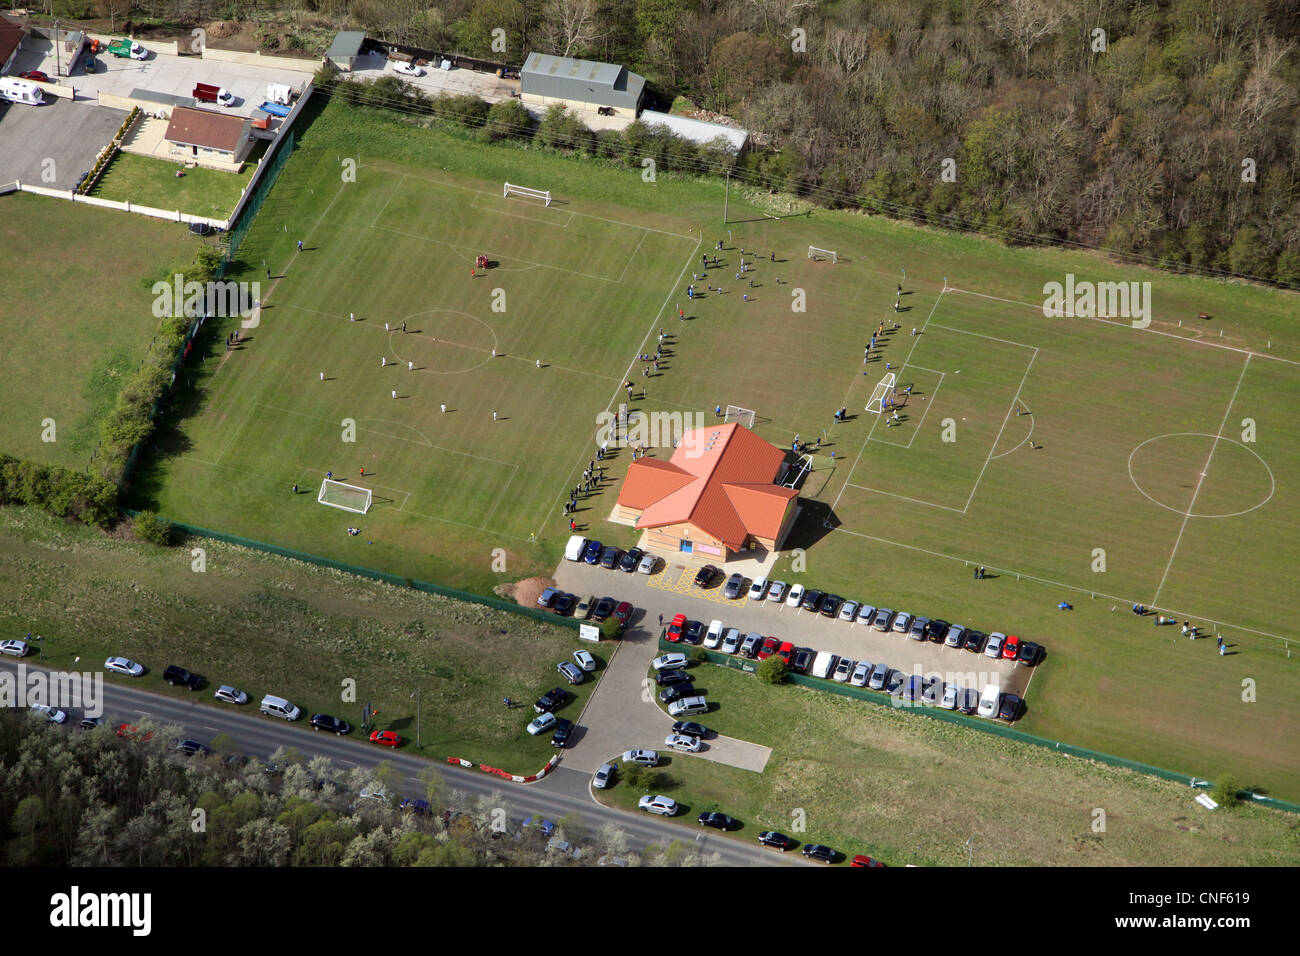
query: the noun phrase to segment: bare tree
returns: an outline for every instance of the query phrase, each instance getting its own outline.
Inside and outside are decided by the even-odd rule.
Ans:
[[[547,37],[560,55],[568,58],[575,49],[584,50],[604,38],[608,31],[602,29],[597,0],[550,0],[544,12]]]
[[[1291,106],[1295,99],[1295,95],[1290,85],[1277,76],[1277,70],[1294,48],[1291,42],[1283,42],[1273,35],[1262,42],[1257,40],[1254,45],[1254,65],[1246,79],[1238,105],[1239,118],[1244,121],[1247,130],[1252,130],[1267,117],[1278,110]]]
[[[1011,42],[1022,53],[1024,72],[1028,75],[1030,55],[1034,47],[1040,40],[1057,32],[1066,16],[1065,10],[1051,0],[1007,0],[999,8],[995,21],[995,28],[999,35]]]

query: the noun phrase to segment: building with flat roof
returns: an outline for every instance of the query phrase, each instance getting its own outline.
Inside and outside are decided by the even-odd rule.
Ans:
[[[748,130],[681,116],[644,109],[640,115],[640,121],[647,126],[653,128],[666,129],[674,135],[702,145],[715,145],[737,156],[741,154],[748,143],[749,135]]]
[[[365,31],[342,31],[337,33],[325,55],[327,60],[343,71],[348,72],[352,71],[355,61],[360,55],[366,36]]]
[[[525,104],[546,107],[559,103],[572,109],[589,111],[604,110],[609,114],[635,119],[645,92],[645,78],[619,65],[534,53],[529,53],[520,72],[521,98]]]
[[[645,530],[647,546],[710,560],[725,560],[779,550],[797,512],[798,490],[777,483],[785,471],[785,453],[737,423],[715,424],[685,432],[668,461],[644,456],[631,464],[617,499],[613,518]]]
[[[199,108],[178,106],[172,110],[170,120],[163,138],[171,144],[170,159],[186,159],[208,167],[238,171],[254,142],[248,118],[221,113]]]

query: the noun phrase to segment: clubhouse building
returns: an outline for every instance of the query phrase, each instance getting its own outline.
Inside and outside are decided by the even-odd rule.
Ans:
[[[646,547],[695,556],[703,563],[755,557],[779,549],[797,514],[798,490],[778,484],[786,471],[785,453],[737,423],[727,423],[686,431],[668,461],[644,456],[630,465],[611,518],[644,530]]]

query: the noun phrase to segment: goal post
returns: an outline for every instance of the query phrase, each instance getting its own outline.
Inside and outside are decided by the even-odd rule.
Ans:
[[[736,422],[751,430],[754,426],[755,414],[754,410],[732,405],[727,405],[724,416],[724,422]]]
[[[892,372],[887,374],[875,387],[870,400],[865,409],[866,413],[881,414],[884,410],[884,401],[894,390],[896,383],[896,376]]]
[[[364,514],[368,512],[372,502],[372,491],[368,489],[330,479],[323,479],[318,495],[318,503],[350,512]]]
[[[810,245],[808,248],[808,258],[817,261],[824,259],[829,259],[833,264],[837,263],[837,255],[836,251],[817,247]]]
[[[505,182],[504,185],[503,198],[507,198],[513,194],[543,201],[545,206],[550,207],[552,200],[551,192],[548,190],[543,190],[535,189]]]

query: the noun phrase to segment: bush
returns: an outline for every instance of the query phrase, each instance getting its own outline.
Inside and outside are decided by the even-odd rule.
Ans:
[[[531,115],[519,100],[509,99],[492,105],[487,112],[487,122],[484,129],[486,138],[493,141],[512,137],[525,138],[532,135],[534,123]]]
[[[88,525],[105,526],[115,518],[116,488],[102,477],[82,474],[63,468],[0,455],[0,505],[18,504],[36,506],[56,516],[74,518]]]
[[[173,531],[172,524],[151,511],[142,511],[137,514],[134,520],[133,529],[135,534],[138,539],[160,546],[168,546],[172,543]]]
[[[758,663],[756,674],[759,680],[770,685],[780,684],[785,681],[787,670],[784,660],[775,654]]]
[[[1238,803],[1237,794],[1241,788],[1239,782],[1235,776],[1228,774],[1221,777],[1210,792],[1211,798],[1223,808],[1231,808]]]
[[[438,115],[466,128],[477,129],[483,126],[490,112],[489,105],[479,97],[470,93],[440,98],[437,103]]]

